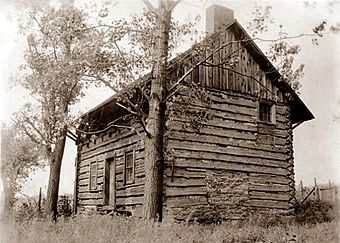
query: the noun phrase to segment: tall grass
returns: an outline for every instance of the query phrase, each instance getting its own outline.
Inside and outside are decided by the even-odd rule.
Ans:
[[[3,222],[1,229],[1,233],[0,242],[8,243],[15,242],[35,243],[38,242],[72,242],[76,243],[99,242],[127,242],[131,243],[138,242],[160,242],[164,243],[173,242],[190,242],[194,243],[215,242],[227,243],[232,242],[266,242],[281,243],[290,242],[331,243],[339,242],[339,224],[335,221],[310,225],[291,224],[287,225],[265,227],[254,224],[246,223],[241,226],[228,223],[224,223],[216,225],[209,225],[169,223],[156,224],[151,227],[147,227],[138,219],[115,216],[102,216],[98,215],[86,216],[77,215],[77,217],[66,219],[60,219],[55,223],[39,219],[20,222]]]

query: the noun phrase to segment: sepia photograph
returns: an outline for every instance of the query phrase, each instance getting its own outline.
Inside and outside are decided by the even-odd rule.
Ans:
[[[0,243],[70,242],[75,243],[113,242],[246,243],[340,243],[340,79],[340,0],[4,0],[0,0],[0,117],[1,121],[0,184]]]

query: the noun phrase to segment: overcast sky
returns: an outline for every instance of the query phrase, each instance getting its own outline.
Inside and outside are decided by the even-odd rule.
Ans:
[[[297,61],[305,64],[305,76],[301,79],[302,87],[300,96],[316,118],[299,126],[294,132],[294,147],[296,182],[303,180],[304,184],[312,184],[315,176],[319,182],[326,182],[330,181],[340,183],[340,59],[339,54],[340,46],[340,33],[336,34],[327,34],[320,42],[319,46],[313,46],[310,38],[305,37],[294,40],[301,44],[302,52]],[[10,89],[10,76],[14,74],[22,59],[25,42],[17,33],[16,24],[9,14],[13,7],[12,1],[0,0],[0,60],[1,94],[1,120],[8,121],[11,112],[19,107],[27,98],[19,88]],[[313,1],[307,6],[301,1],[293,1],[282,0],[278,1],[256,1],[260,4],[272,4],[272,15],[276,24],[264,37],[269,38],[277,38],[278,25],[282,24],[284,29],[288,30],[289,35],[295,35],[303,33],[310,33],[313,26],[325,19],[332,23],[340,23],[340,14],[335,10],[340,9],[340,3],[325,1]],[[233,9],[237,20],[245,27],[253,10],[254,2],[248,1],[206,1],[202,0],[192,1],[185,0],[176,7],[173,17],[183,22],[192,21],[198,15],[202,16],[198,26],[199,30],[204,30],[205,8],[214,2]],[[61,193],[73,192],[74,168],[74,163],[76,148],[72,141],[68,141],[63,162],[60,189]],[[78,104],[75,110],[85,111],[95,106],[111,95],[111,91],[106,89],[96,90],[92,89],[87,92],[87,97]],[[140,12],[144,6],[142,0],[128,1],[124,0],[117,3],[110,13],[118,18],[126,16],[133,12]],[[25,187],[25,193],[34,194],[38,192],[40,186],[46,189],[48,170],[46,169],[35,173]],[[265,51],[266,43],[257,43]],[[84,1],[76,1],[75,4],[84,4]],[[35,0],[42,5],[44,1]]]

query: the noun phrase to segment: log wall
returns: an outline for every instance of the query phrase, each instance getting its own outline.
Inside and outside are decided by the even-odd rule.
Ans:
[[[145,174],[144,169],[144,133],[142,128],[137,121],[129,120],[124,122],[124,126],[134,127],[135,131],[128,128],[112,128],[89,139],[83,139],[80,145],[77,170],[77,204],[79,213],[87,209],[86,208],[95,209],[100,211],[115,204],[116,209],[121,209],[138,210],[138,206],[142,205],[144,185],[144,178]],[[133,150],[135,154],[134,175],[134,183],[130,184],[124,184],[124,159],[125,153]],[[90,183],[90,164],[97,163],[96,180],[96,188],[91,190]],[[112,195],[107,195],[111,188],[106,188],[110,184],[112,187],[115,183],[116,189],[115,194],[116,200],[112,202]],[[110,172],[108,160],[115,164]],[[110,173],[114,173],[114,177],[110,177]]]
[[[225,44],[230,43],[215,53],[204,63],[196,67],[192,71],[177,88],[181,91],[167,101],[165,132],[164,137],[164,214],[180,220],[199,220],[213,218],[217,220],[238,219],[246,217],[250,212],[260,210],[288,210],[294,203],[294,176],[291,120],[290,108],[284,95],[276,86],[272,74],[276,70],[263,71],[268,63],[257,63],[250,51],[249,42],[239,41],[242,37],[235,32],[229,30],[212,35],[206,50],[207,54]],[[128,129],[110,129],[91,139],[83,139],[80,146],[77,168],[77,200],[78,210],[82,211],[87,207],[95,207],[100,210],[111,204],[109,197],[105,192],[108,173],[106,159],[114,156],[115,184],[116,188],[114,205],[118,208],[127,208],[138,211],[143,201],[144,177],[144,152],[143,131],[137,121],[129,120],[122,125],[134,127],[141,135]],[[194,51],[190,51],[175,60],[169,70],[169,88],[197,63],[193,55]],[[135,150],[134,184],[124,185],[124,153]],[[259,103],[262,99],[274,103],[272,123],[259,121]],[[193,95],[191,84],[199,84],[206,96]],[[96,170],[95,176],[89,172],[94,162]]]
[[[294,185],[294,177],[292,147],[292,134],[289,108],[281,99],[275,103],[276,112],[273,125],[258,121],[258,100],[251,94],[247,95],[229,91],[207,90],[211,102],[208,104],[199,100],[192,100],[188,98],[189,87],[168,103],[168,117],[165,136],[167,141],[166,150],[164,189],[165,196],[164,200],[165,214],[179,220],[202,220],[208,216],[223,219],[237,219],[245,217],[250,212],[260,210],[288,210],[293,205]],[[189,115],[180,111],[183,107],[182,101],[190,109],[192,117],[204,113],[207,118],[199,120],[200,126],[195,125]],[[263,136],[271,137],[270,142],[263,140]]]

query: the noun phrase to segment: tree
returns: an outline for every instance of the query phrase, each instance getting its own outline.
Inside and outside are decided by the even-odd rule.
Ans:
[[[282,24],[277,22],[271,13],[272,9],[272,5],[255,5],[254,11],[252,13],[251,18],[248,23],[247,29],[255,40],[265,41],[270,43],[265,54],[281,74],[283,79],[298,93],[299,93],[302,86],[301,79],[304,75],[304,64],[296,64],[296,57],[301,53],[301,47],[297,40],[303,37],[309,37],[315,46],[319,45],[319,40],[327,33],[337,33],[339,30],[339,23],[329,23],[330,21],[324,19],[313,27],[309,33],[301,33],[295,36],[289,36],[287,31],[284,28]],[[278,37],[276,38],[265,40],[258,37],[264,33],[269,31],[274,26],[279,27]],[[312,4],[307,1],[303,3],[305,8],[315,8],[318,3],[314,1]],[[329,1],[328,5],[328,12],[332,13],[332,6],[337,3]]]
[[[4,190],[4,215],[10,217],[12,214],[16,194],[21,191],[22,184],[28,179],[30,173],[36,169],[40,168],[44,165],[41,159],[41,148],[32,144],[29,138],[15,125],[6,126],[3,124],[1,128],[1,177]]]
[[[87,16],[84,12],[67,5],[63,5],[58,9],[29,9],[27,17],[22,19],[21,31],[27,36],[28,48],[25,54],[25,63],[22,67],[17,78],[18,82],[31,93],[35,101],[24,106],[22,110],[16,113],[16,123],[36,145],[41,145],[50,168],[45,213],[52,218],[56,217],[61,164],[63,156],[67,134],[73,119],[70,114],[70,108],[83,94],[82,90],[87,84],[80,79],[90,70],[96,68],[106,68],[97,60],[106,54],[101,51],[101,46],[98,42],[100,33],[88,28],[86,21]]]
[[[175,46],[177,37],[182,34],[189,33],[191,24],[181,26],[171,20],[171,12],[180,1],[165,1],[161,0],[157,9],[152,6],[148,1],[144,1],[150,11],[145,11],[143,17],[133,16],[131,22],[121,20],[108,25],[99,24],[97,28],[107,28],[108,37],[102,39],[110,40],[106,44],[106,48],[116,50],[117,57],[114,64],[109,66],[105,73],[91,73],[90,77],[103,82],[115,91],[119,91],[132,82],[136,89],[124,90],[126,95],[121,96],[120,106],[124,107],[131,113],[138,117],[144,128],[146,136],[145,137],[145,178],[143,212],[143,218],[145,222],[152,222],[158,219],[161,220],[162,210],[162,203],[163,151],[162,147],[163,141],[164,110],[164,100],[166,92],[167,72],[169,54]],[[147,79],[151,80],[150,89],[146,86],[141,87],[135,80],[151,69],[151,72]],[[148,108],[148,115],[144,114],[143,102],[136,103],[133,98],[138,92],[147,100]],[[119,41],[124,40],[125,35],[129,35],[130,44],[128,48],[122,49],[119,45]]]

